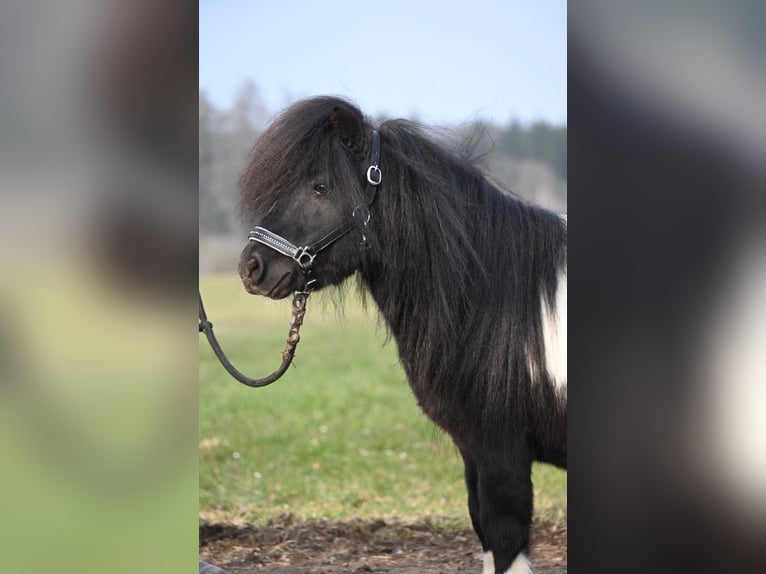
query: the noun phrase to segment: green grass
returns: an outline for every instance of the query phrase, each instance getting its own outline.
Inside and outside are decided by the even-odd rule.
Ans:
[[[262,523],[287,512],[301,519],[395,518],[407,521],[436,515],[463,527],[468,525],[461,459],[451,441],[420,412],[399,365],[393,340],[386,343],[385,330],[378,325],[375,308],[365,311],[355,295],[346,296],[342,319],[334,306],[317,293],[311,297],[294,365],[282,379],[267,388],[250,389],[233,381],[217,362],[204,339],[200,336],[200,414],[199,489],[201,517],[210,520],[239,520]],[[236,366],[251,376],[264,376],[279,365],[290,315],[290,300],[275,302],[245,294],[237,277],[212,276],[200,280],[207,310],[221,343]],[[558,521],[566,516],[566,473],[545,465],[536,465],[533,475],[537,518]]]

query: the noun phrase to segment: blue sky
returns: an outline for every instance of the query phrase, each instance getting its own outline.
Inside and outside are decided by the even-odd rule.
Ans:
[[[430,123],[449,125],[481,118],[504,124],[513,119],[528,122],[540,119],[566,124],[566,0],[479,0],[465,1],[409,0],[319,0],[312,2],[304,0],[200,0],[199,87],[218,106],[228,106],[245,79],[253,80],[268,108],[274,113],[296,98],[321,94],[341,94],[353,100],[369,115],[384,114],[395,117],[414,117]]]

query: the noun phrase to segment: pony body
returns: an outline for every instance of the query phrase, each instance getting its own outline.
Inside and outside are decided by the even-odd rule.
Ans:
[[[393,120],[380,125],[382,181],[365,226],[343,238],[316,258],[314,272],[319,288],[339,283],[355,273],[378,307],[396,344],[408,380],[423,412],[450,435],[463,456],[470,517],[485,552],[485,572],[529,572],[527,558],[532,510],[531,462],[538,460],[566,467],[566,220],[521,200],[492,184],[469,158],[438,143],[412,122]],[[322,97],[302,101],[284,111],[256,142],[252,159],[242,178],[242,211],[250,224],[264,226],[298,244],[310,244],[349,217],[363,197],[372,126],[357,108],[342,99]],[[243,250],[239,272],[248,291],[281,299],[300,287],[300,271],[293,261],[261,244],[250,244]]]

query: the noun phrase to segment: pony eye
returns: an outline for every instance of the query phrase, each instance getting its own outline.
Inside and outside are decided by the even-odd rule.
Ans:
[[[313,187],[313,191],[319,194],[325,194],[329,192],[329,187],[326,183],[318,182],[320,183],[315,183]]]

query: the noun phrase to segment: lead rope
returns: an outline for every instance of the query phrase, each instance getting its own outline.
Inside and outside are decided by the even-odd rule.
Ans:
[[[282,355],[282,362],[278,369],[264,378],[256,379],[247,376],[234,367],[223,351],[213,331],[213,325],[207,318],[200,292],[199,295],[199,332],[204,332],[210,345],[219,361],[229,374],[240,383],[252,387],[263,387],[271,384],[280,378],[286,371],[292,362],[296,348],[300,339],[300,331],[306,311],[306,303],[309,295],[309,291],[299,291],[294,293],[292,304],[292,313],[287,340]]]

